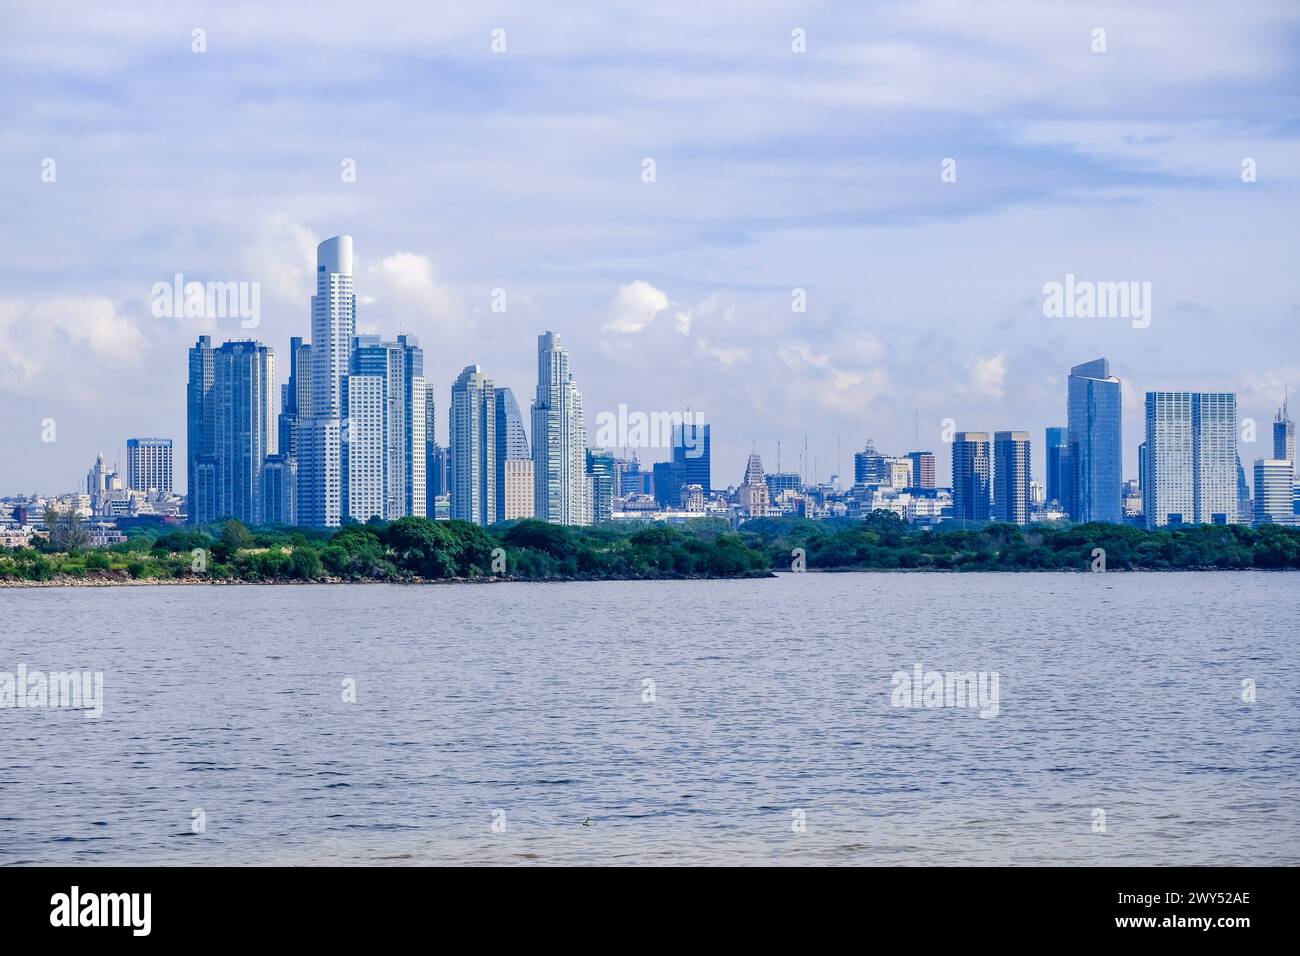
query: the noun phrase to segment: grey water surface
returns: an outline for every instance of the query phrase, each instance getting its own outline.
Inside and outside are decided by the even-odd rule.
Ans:
[[[0,671],[103,671],[104,715],[94,720],[73,709],[0,707],[0,864],[382,863],[925,864],[1295,864],[1300,862],[1300,576],[1291,573],[925,574],[805,574],[763,580],[536,584],[84,587],[0,590]],[[922,670],[998,673],[998,715],[983,719],[975,708],[893,706],[891,675]],[[1243,701],[1243,680],[1254,681],[1255,701]]]

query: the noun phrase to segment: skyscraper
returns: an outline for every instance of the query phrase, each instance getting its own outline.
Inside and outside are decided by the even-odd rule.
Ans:
[[[423,354],[414,337],[402,335],[395,341],[385,341],[378,335],[355,336],[345,387],[350,402],[353,380],[364,377],[378,379],[381,448],[376,459],[355,445],[357,423],[350,420],[349,439],[344,465],[350,488],[355,484],[350,473],[354,460],[359,468],[378,467],[378,474],[363,476],[362,486],[376,483],[381,489],[382,509],[378,516],[390,521],[408,515],[423,515],[426,511],[426,442],[427,388],[423,373]],[[364,387],[367,396],[375,384],[367,382]]]
[[[516,512],[524,507],[523,499],[517,491],[512,488],[513,494],[507,495],[507,462],[532,459],[518,404],[510,388],[496,389],[495,398],[496,483],[497,514],[495,520],[506,520],[524,515],[506,513]],[[517,466],[508,470],[516,481],[522,472]],[[528,495],[529,502],[533,500],[535,489],[531,489]],[[533,473],[531,466],[528,472],[531,479]]]
[[[710,426],[699,421],[684,421],[672,428],[672,461],[679,471],[682,484],[698,484],[706,496],[711,493],[711,446]]]
[[[593,523],[605,523],[611,520],[614,494],[615,474],[614,456],[612,452],[601,450],[587,450],[586,470],[591,479]]]
[[[270,348],[256,341],[228,341],[213,353],[214,377],[211,398],[214,406],[213,423],[213,457],[215,461],[215,517],[231,516],[249,525],[262,523],[263,468],[266,457],[277,453],[278,432],[274,415],[274,356]]]
[[[1069,472],[1066,507],[1072,520],[1079,522],[1101,521],[1118,523],[1122,521],[1122,429],[1120,380],[1111,375],[1107,359],[1098,359],[1072,368],[1068,380],[1068,416],[1067,453]]]
[[[213,421],[215,409],[211,395],[214,379],[214,352],[210,336],[199,336],[195,346],[189,350],[187,391],[186,475],[187,479],[187,516],[191,523],[208,522],[216,517],[212,510],[215,503],[211,495],[205,497],[204,502],[206,506],[201,514],[196,495],[198,486],[197,461],[202,456],[212,456],[214,451],[213,441],[215,436]]]
[[[130,438],[127,442],[127,487],[135,491],[171,494],[173,489],[173,444],[171,439],[151,438]]]
[[[1253,523],[1257,527],[1264,524],[1279,524],[1292,527],[1296,522],[1292,502],[1292,466],[1289,459],[1257,459],[1254,463],[1254,485],[1255,489]]]
[[[464,369],[452,387],[450,413],[450,452],[451,518],[487,526],[497,520],[496,417],[495,389],[491,380],[478,365],[470,365]]]
[[[294,458],[283,452],[266,456],[263,468],[262,519],[265,524],[296,525],[296,463]]]
[[[1045,495],[1048,502],[1054,501],[1061,505],[1065,505],[1065,497],[1069,479],[1068,462],[1068,428],[1063,426],[1046,428],[1045,456]]]
[[[311,391],[310,344],[304,344],[302,337],[291,337],[289,351],[290,370],[288,383],[281,386],[281,411],[279,417],[279,452],[296,458],[298,451],[298,426],[309,418],[312,398]]]
[[[1230,524],[1239,522],[1237,486],[1237,426],[1235,394],[1229,393],[1147,392],[1146,397],[1146,474],[1142,475],[1144,521],[1152,528],[1169,524],[1202,523]]]
[[[385,519],[390,501],[386,467],[389,445],[386,441],[385,427],[386,381],[382,374],[359,374],[347,375],[344,384],[346,416],[343,421],[341,433],[342,502],[343,516],[364,524],[372,518]]]
[[[1296,451],[1295,424],[1289,417],[1287,400],[1284,396],[1284,401],[1275,418],[1273,425],[1273,460],[1289,460],[1291,469],[1292,509],[1293,516],[1300,516],[1300,466],[1297,462]],[[1296,517],[1294,523],[1300,525],[1300,517]]]
[[[591,524],[590,483],[585,470],[586,439],[581,395],[569,370],[567,350],[561,345],[559,335],[548,331],[538,337],[538,377],[536,397],[532,407],[536,502],[537,517],[553,523],[580,525]]]
[[[1296,461],[1296,449],[1295,424],[1289,417],[1287,401],[1284,397],[1284,403],[1277,411],[1273,425],[1273,460],[1287,460],[1293,462],[1293,469]]]
[[[340,524],[344,510],[342,446],[345,434],[343,420],[347,412],[344,403],[344,381],[349,371],[350,351],[355,331],[355,296],[353,286],[353,249],[351,236],[336,236],[322,242],[317,249],[317,287],[312,299],[311,386],[312,397],[311,418],[306,428],[300,426],[299,499],[299,519],[301,523],[318,527],[334,527]]]
[[[999,431],[994,434],[994,513],[997,520],[1021,525],[1027,524],[1030,508],[1030,486],[1031,480],[1030,437],[1027,431]]]
[[[991,450],[988,432],[958,432],[954,437],[952,449],[952,482],[953,517],[958,520],[985,521],[991,517]]]
[[[930,451],[910,451],[907,456],[912,461],[912,477],[913,487],[932,489],[936,487],[936,467],[934,454]]]
[[[886,457],[875,449],[873,441],[869,439],[863,451],[854,454],[854,484],[877,484],[888,483],[888,472],[886,464]]]

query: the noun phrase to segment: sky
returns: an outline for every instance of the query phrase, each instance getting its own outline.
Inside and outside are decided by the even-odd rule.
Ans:
[[[174,437],[178,490],[184,482],[186,350],[198,336],[257,338],[274,348],[283,382],[290,335],[309,337],[315,244],[336,233],[354,236],[359,331],[419,336],[444,438],[450,385],[464,365],[479,364],[527,408],[536,384],[536,335],[554,329],[568,347],[592,439],[601,412],[694,410],[712,425],[714,486],[739,483],[749,451],[813,479],[852,475],[852,454],[870,440],[887,453],[934,449],[942,484],[951,472],[942,430],[1030,430],[1036,477],[1043,475],[1043,428],[1064,423],[1068,368],[1104,356],[1123,382],[1125,477],[1135,477],[1145,390],[1236,390],[1240,416],[1258,421],[1258,443],[1241,445],[1242,462],[1270,456],[1269,424],[1286,388],[1300,389],[1300,5],[1293,2],[824,2],[312,3],[310,15],[266,2],[4,3],[0,19],[0,496],[78,489],[98,452],[124,463],[128,436]],[[153,287],[180,272],[186,281],[259,283],[261,309],[255,329],[235,318],[155,317]],[[1044,285],[1070,276],[1094,282],[1150,282],[1150,321],[1044,315]]]

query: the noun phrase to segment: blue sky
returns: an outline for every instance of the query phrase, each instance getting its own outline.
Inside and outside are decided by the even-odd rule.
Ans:
[[[1143,391],[1160,388],[1234,390],[1264,436],[1284,386],[1299,387],[1300,9],[1295,3],[746,3],[536,3],[314,3],[310,16],[260,3],[6,4],[0,14],[6,49],[0,62],[0,448],[0,494],[72,490],[100,450],[115,458],[132,435],[184,436],[185,350],[198,335],[259,338],[276,348],[284,376],[288,336],[308,335],[314,244],[339,232],[355,237],[360,328],[420,335],[440,405],[462,367],[476,362],[526,404],[535,384],[535,335],[554,328],[567,342],[592,431],[600,411],[698,409],[713,426],[715,485],[737,482],[752,445],[774,469],[778,438],[789,470],[805,440],[823,479],[869,438],[889,452],[933,447],[947,477],[942,419],[969,430],[1031,429],[1039,475],[1043,427],[1063,423],[1067,368],[1104,355],[1126,386],[1126,476],[1135,475]],[[1151,281],[1154,316],[1145,330],[1122,319],[1045,319],[1041,287],[1070,273],[1097,281]],[[262,323],[153,317],[150,287],[180,271],[188,279],[261,283]],[[807,313],[791,312],[791,289],[807,290]],[[490,311],[492,289],[506,289],[507,312]],[[943,159],[956,159],[957,182],[940,181]],[[1255,159],[1257,182],[1241,182],[1242,159]],[[41,182],[43,159],[56,160],[56,182]],[[356,183],[342,182],[341,162],[356,160]],[[805,30],[807,52],[791,51],[792,30]],[[206,53],[191,52],[193,29],[205,30]],[[44,419],[57,422],[57,441],[41,442]],[[506,53],[491,51],[493,29],[505,30]],[[656,160],[656,182],[641,181],[645,157]],[[1244,462],[1269,453],[1264,444],[1241,448]],[[1094,29],[1105,29],[1106,52],[1092,52]]]

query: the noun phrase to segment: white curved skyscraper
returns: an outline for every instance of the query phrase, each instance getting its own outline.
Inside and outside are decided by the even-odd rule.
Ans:
[[[311,360],[312,396],[299,467],[299,518],[301,523],[318,527],[337,527],[341,522],[343,510],[342,490],[343,486],[342,447],[347,438],[343,395],[355,325],[355,297],[353,287],[353,252],[351,236],[335,236],[319,244],[317,251],[317,289],[312,298],[312,325]]]

